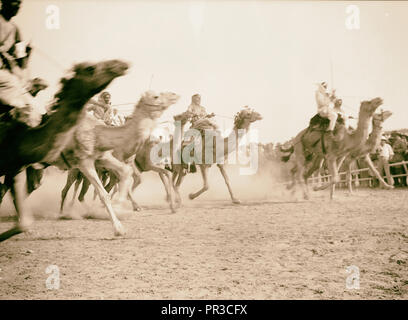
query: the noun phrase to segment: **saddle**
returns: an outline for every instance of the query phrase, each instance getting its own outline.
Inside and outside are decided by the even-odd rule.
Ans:
[[[309,129],[312,131],[327,131],[330,122],[329,119],[323,117],[318,114],[317,114],[311,118],[309,122]],[[343,125],[345,122],[343,116],[339,112],[338,117],[336,123],[335,130],[338,125]]]
[[[311,118],[309,122],[309,126],[301,139],[304,149],[306,161],[310,161],[313,157],[313,152],[307,148],[307,145],[311,146],[313,149],[320,141],[323,153],[326,153],[325,141],[325,134],[327,131],[330,121],[329,119],[323,117],[317,114]],[[338,116],[335,127],[334,131],[336,132],[339,126],[344,125],[345,121],[342,115],[338,113]],[[305,143],[305,136],[309,135],[313,133],[314,138],[312,143],[310,145],[310,136],[309,139],[309,144]]]

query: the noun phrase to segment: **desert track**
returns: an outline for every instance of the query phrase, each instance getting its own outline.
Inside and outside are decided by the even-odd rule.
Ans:
[[[400,189],[391,191],[360,189],[354,196],[347,196],[344,190],[337,192],[337,199],[329,204],[326,193],[315,193],[309,202],[282,200],[282,196],[257,200],[243,199],[243,205],[232,205],[228,201],[203,199],[187,203],[177,214],[169,214],[165,204],[152,204],[139,214],[128,213],[120,215],[128,232],[124,238],[113,238],[110,222],[100,213],[100,218],[60,220],[50,217],[38,220],[31,233],[19,236],[0,244],[0,299],[47,299],[221,299],[363,299],[399,299],[408,298],[408,211],[407,190]],[[48,275],[44,272],[48,265],[58,265],[60,272],[60,290],[48,290],[44,284]],[[360,271],[360,289],[346,289],[346,266],[357,265]],[[3,214],[0,232],[6,229],[13,223]]]

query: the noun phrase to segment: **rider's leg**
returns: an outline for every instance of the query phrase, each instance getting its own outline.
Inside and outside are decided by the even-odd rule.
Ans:
[[[41,119],[39,114],[33,110],[33,99],[27,90],[25,89],[21,79],[7,70],[0,70],[0,103],[7,105],[14,108],[9,113],[17,120],[23,122],[30,126],[34,126],[38,125]]]
[[[330,121],[328,129],[328,131],[333,131],[335,127],[338,115],[335,111],[331,110],[328,110],[328,116],[327,116]]]

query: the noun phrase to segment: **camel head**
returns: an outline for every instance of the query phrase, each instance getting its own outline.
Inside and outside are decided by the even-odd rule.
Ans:
[[[124,75],[129,66],[125,62],[118,60],[108,60],[97,63],[83,63],[77,64],[72,68],[70,77],[63,78],[60,82],[61,86],[62,86],[59,92],[55,95],[53,105],[49,109],[50,113],[57,110],[61,104],[61,102],[69,102],[70,105],[80,109],[84,106],[89,99],[104,89],[117,77]]]
[[[377,97],[369,101],[362,101],[360,107],[360,112],[363,112],[369,116],[372,116],[378,107],[383,104],[383,102],[382,98]]]
[[[257,112],[252,109],[248,108],[248,106],[245,106],[244,108],[235,115],[234,122],[234,127],[237,129],[248,129],[251,124],[252,123],[259,120],[262,120],[262,116]]]
[[[51,112],[57,109],[61,101],[68,101],[80,108],[91,98],[109,85],[117,77],[124,75],[129,66],[125,62],[118,60],[109,60],[96,63],[84,63],[76,64],[72,69],[71,77],[64,78],[60,81],[62,88],[55,96],[55,103],[50,109]]]
[[[382,111],[379,113],[375,113],[373,116],[372,124],[373,122],[373,127],[377,127],[381,128],[382,127],[382,123],[389,118],[392,114],[392,112],[390,111]]]
[[[75,76],[70,80],[73,80],[80,84],[84,93],[89,93],[90,98],[102,90],[106,88],[114,79],[125,74],[129,66],[128,64],[122,61],[118,60],[107,60],[97,63],[81,63],[74,66],[73,71]]]
[[[153,91],[148,91],[143,94],[134,112],[143,111],[148,114],[150,118],[155,119],[160,117],[163,113],[169,107],[177,102],[180,96],[171,92],[164,92],[157,94]]]

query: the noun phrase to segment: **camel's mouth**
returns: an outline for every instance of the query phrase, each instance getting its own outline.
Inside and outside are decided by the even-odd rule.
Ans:
[[[129,63],[119,60],[114,60],[110,63],[112,63],[112,65],[110,68],[110,72],[118,76],[122,76],[126,73],[130,66]]]
[[[384,111],[381,113],[381,117],[382,121],[384,121],[390,117],[391,117],[393,113],[390,111]]]
[[[168,104],[169,106],[174,104],[177,103],[180,98],[180,96],[174,93],[167,93],[168,97],[167,96]]]
[[[376,105],[377,107],[383,104],[383,99],[379,97],[376,97],[378,98],[375,98],[372,100],[372,104]]]

